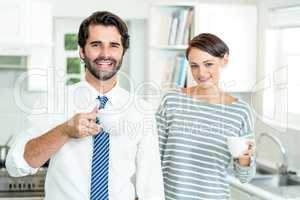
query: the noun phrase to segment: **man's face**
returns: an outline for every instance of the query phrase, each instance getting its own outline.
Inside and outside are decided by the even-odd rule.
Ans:
[[[80,49],[80,56],[84,61],[87,68],[92,75],[99,80],[104,81],[111,79],[117,72],[120,68],[122,63],[123,55],[123,48],[121,40],[121,36],[117,28],[113,26],[91,25],[89,28],[89,36],[83,49]]]

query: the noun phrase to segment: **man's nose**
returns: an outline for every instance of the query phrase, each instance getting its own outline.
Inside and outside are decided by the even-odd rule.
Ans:
[[[106,46],[104,46],[101,48],[100,55],[100,56],[105,57],[105,58],[110,57],[110,48]]]

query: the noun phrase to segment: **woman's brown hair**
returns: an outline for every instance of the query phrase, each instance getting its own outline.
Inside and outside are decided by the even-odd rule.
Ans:
[[[216,57],[223,58],[225,54],[229,54],[229,49],[227,45],[218,37],[217,36],[210,33],[201,33],[193,38],[189,43],[189,45],[186,51],[186,56],[187,60],[188,58],[189,53],[192,47],[197,48],[210,54],[211,55]]]

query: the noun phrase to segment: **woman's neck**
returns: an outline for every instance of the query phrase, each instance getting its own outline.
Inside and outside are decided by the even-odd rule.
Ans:
[[[195,87],[186,88],[181,91],[185,93],[187,93],[186,94],[202,101],[213,104],[230,104],[237,101],[237,99],[236,99],[228,94],[227,94],[220,89],[221,88],[215,87],[204,88],[197,86],[193,86]]]

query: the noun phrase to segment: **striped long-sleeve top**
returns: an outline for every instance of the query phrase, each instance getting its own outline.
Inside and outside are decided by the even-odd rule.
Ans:
[[[210,199],[217,200],[226,200],[230,198],[230,191],[229,186],[225,179],[227,173],[227,169],[233,162],[234,175],[242,182],[247,182],[255,175],[255,158],[252,156],[250,166],[241,166],[235,159],[232,163],[232,158],[227,145],[227,137],[234,136],[254,138],[253,129],[253,117],[248,104],[240,100],[231,104],[209,104],[177,91],[174,91],[166,93],[156,114],[157,123],[159,134],[160,149],[166,199],[181,200],[206,200]]]

